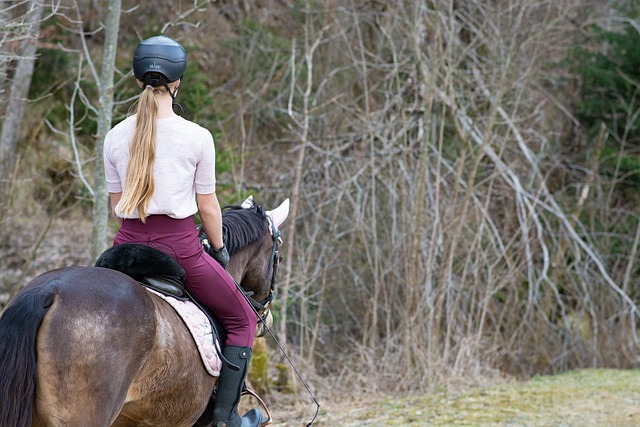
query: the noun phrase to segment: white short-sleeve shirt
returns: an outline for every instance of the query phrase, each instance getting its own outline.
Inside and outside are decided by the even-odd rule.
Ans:
[[[197,213],[196,194],[209,194],[215,192],[215,149],[212,135],[208,130],[179,116],[168,117],[156,121],[156,155],[153,169],[155,190],[147,210],[148,215],[167,215],[173,218],[182,219]],[[126,173],[129,156],[129,146],[135,130],[137,116],[133,115],[124,120],[107,133],[104,145],[104,163],[107,192],[118,193],[123,191],[126,181]],[[120,218],[140,218],[136,209],[131,216],[124,215],[117,205],[114,210]]]

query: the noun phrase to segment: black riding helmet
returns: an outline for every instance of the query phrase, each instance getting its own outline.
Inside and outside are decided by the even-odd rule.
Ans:
[[[168,91],[172,99],[172,106],[179,109],[182,115],[184,112],[182,106],[175,102],[177,88],[172,92],[167,84],[181,79],[187,65],[186,52],[182,45],[170,38],[165,36],[155,36],[142,41],[136,48],[133,59],[133,69],[135,77],[139,80],[143,82],[143,88],[149,85],[153,87],[164,86]]]
[[[142,41],[136,48],[133,59],[133,69],[135,77],[140,80],[155,87],[181,79],[187,65],[186,52],[182,45],[170,38],[165,36],[155,36]],[[144,78],[151,73],[157,73],[155,78]],[[164,81],[157,78],[157,74],[163,75]]]

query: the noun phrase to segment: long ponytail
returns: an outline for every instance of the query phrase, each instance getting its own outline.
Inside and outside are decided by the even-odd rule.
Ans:
[[[153,170],[156,154],[156,123],[159,106],[154,92],[161,89],[147,85],[139,97],[136,113],[136,128],[131,142],[124,189],[119,205],[121,212],[130,216],[136,208],[143,223],[147,216],[147,208],[155,189]]]

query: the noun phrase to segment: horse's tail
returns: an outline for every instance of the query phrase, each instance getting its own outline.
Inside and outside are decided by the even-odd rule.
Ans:
[[[33,406],[37,371],[36,362],[36,341],[38,330],[46,313],[53,301],[54,295],[49,286],[43,286],[26,291],[16,298],[0,317],[0,426],[7,427],[27,427],[31,426],[33,414]]]

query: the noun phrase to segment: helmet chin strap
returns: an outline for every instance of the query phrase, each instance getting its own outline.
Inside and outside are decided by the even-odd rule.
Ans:
[[[172,108],[176,113],[176,107],[178,107],[180,111],[179,115],[182,116],[184,115],[184,110],[182,106],[178,103],[175,100],[177,93],[178,89],[176,86],[176,89],[172,92],[169,88],[167,84],[165,82],[165,86],[171,96],[172,100]]]

